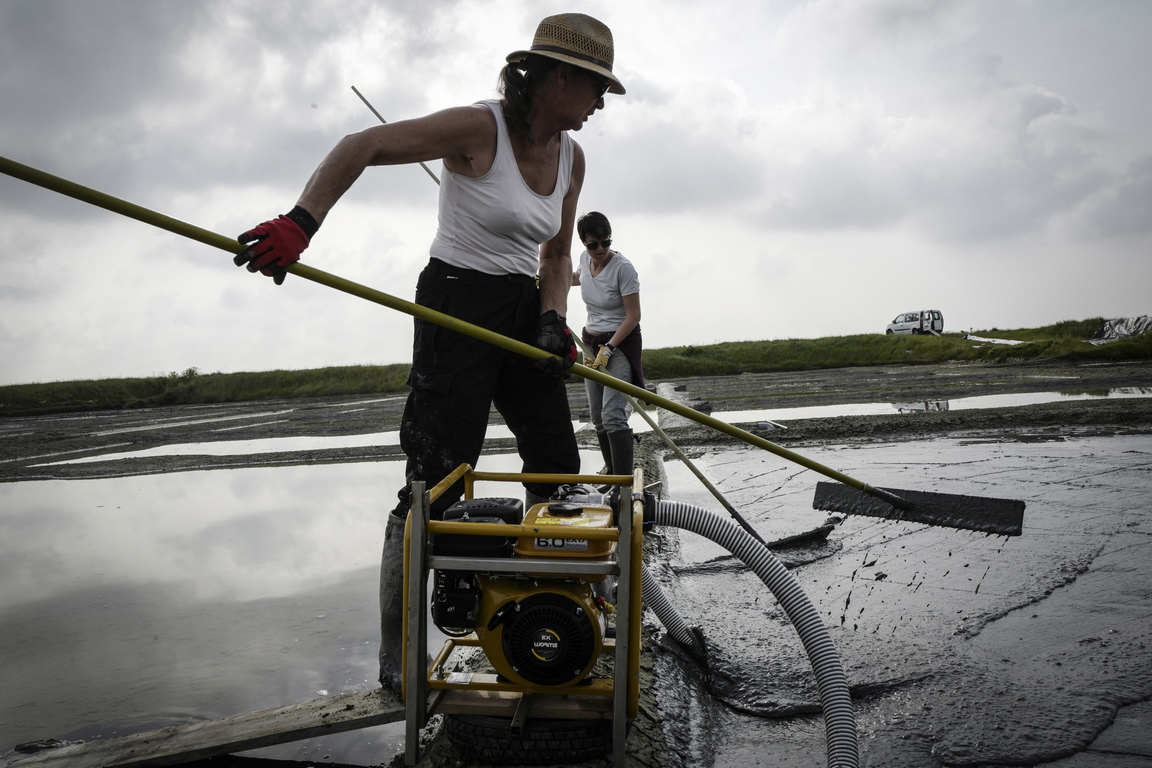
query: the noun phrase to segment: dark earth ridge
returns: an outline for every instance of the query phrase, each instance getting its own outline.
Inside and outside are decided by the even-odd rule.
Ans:
[[[715,411],[757,410],[858,403],[934,402],[975,396],[1051,392],[1100,394],[1097,398],[1012,407],[828,417],[781,422],[789,429],[760,431],[756,422],[738,426],[787,446],[873,440],[909,440],[944,435],[963,435],[974,439],[1027,440],[1054,439],[1063,434],[1126,434],[1152,431],[1152,398],[1108,398],[1109,390],[1152,391],[1152,363],[1081,364],[1035,361],[1016,364],[950,364],[911,366],[880,366],[676,379],[690,401],[709,402]],[[358,435],[397,431],[404,407],[404,395],[390,394],[200,405],[0,418],[0,481],[96,477],[228,467],[381,460],[401,457],[399,445],[378,445],[231,456],[188,455],[143,457],[48,466],[55,461],[145,450],[163,445],[292,437]],[[707,427],[692,425],[668,430],[679,446],[686,447],[736,441]],[[585,416],[582,381],[575,377],[568,389],[575,419]],[[489,448],[510,450],[512,439],[489,440]],[[655,448],[660,438],[646,433],[642,439]],[[591,448],[591,433],[581,431],[580,440]]]

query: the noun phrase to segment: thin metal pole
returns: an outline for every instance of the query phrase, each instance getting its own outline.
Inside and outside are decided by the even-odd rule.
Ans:
[[[350,87],[356,94],[380,121],[383,124],[387,124],[388,121],[384,119],[380,113],[375,109],[355,86]],[[434,182],[439,186],[440,180],[429,168],[422,160],[418,163],[427,173]]]
[[[721,504],[739,524],[746,531],[761,543],[767,544],[759,534],[727,500],[702,472],[674,442],[671,438],[632,396],[622,393],[629,404],[650,426],[654,431],[701,482],[705,487]],[[587,359],[595,356],[581,338],[573,332],[573,336]]]
[[[672,440],[630,395],[623,394],[635,412],[639,413],[642,417],[678,457],[713,495],[739,524],[751,535],[763,544],[764,540],[756,531],[725,498],[719,491]],[[355,86],[350,87],[382,124],[388,123]],[[573,337],[577,342],[586,357],[594,357],[582,340],[573,332]],[[431,178],[439,184],[439,180],[421,161],[421,165],[426,170]]]
[[[660,426],[648,414],[630,394],[622,393],[635,412],[639,414],[662,439],[668,446],[740,525],[745,530],[763,544],[767,544],[756,531],[674,442]],[[382,124],[388,123],[383,117],[355,86],[350,87]],[[584,343],[582,339],[569,329],[574,339],[586,357],[591,358],[595,356]],[[421,162],[421,164],[431,177],[439,185],[439,179]]]

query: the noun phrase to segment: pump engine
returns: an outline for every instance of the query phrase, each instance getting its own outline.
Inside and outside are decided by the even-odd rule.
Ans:
[[[532,558],[564,558],[570,561],[600,561],[613,557],[615,542],[565,538],[566,527],[607,528],[613,525],[613,508],[603,497],[575,496],[576,500],[556,500],[534,505],[525,515],[519,498],[485,498],[460,501],[445,511],[444,521],[531,525],[543,531],[535,537],[507,538],[463,534],[437,535],[431,545],[435,555],[475,558],[524,559],[525,571],[513,575],[475,571],[434,571],[431,612],[434,624],[448,636],[462,636],[475,632],[482,649],[498,674],[517,684],[553,687],[572,686],[587,677],[603,649],[606,625],[604,598],[596,596],[593,585],[607,577],[575,570],[560,577],[531,572]]]

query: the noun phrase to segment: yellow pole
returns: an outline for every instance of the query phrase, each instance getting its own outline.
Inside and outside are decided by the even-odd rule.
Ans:
[[[896,495],[853,478],[758,436],[674,401],[621,381],[610,375],[575,363],[571,369],[573,373],[675,413],[712,429],[768,451],[782,458],[881,499],[900,508],[907,508],[908,503]],[[234,254],[245,248],[235,240],[0,156],[0,172]],[[470,323],[328,273],[299,262],[286,268],[289,273],[390,308],[491,344],[535,360],[543,360],[553,356],[549,352]]]

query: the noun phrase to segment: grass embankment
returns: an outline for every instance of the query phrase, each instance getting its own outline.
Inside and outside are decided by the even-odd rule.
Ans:
[[[869,334],[856,336],[727,343],[645,350],[645,374],[651,380],[696,376],[900,364],[928,364],[955,361],[1002,362],[1047,359],[1074,361],[1152,360],[1152,333],[1097,346],[1086,343],[1104,321],[1095,318],[1032,329],[974,331],[974,336],[1029,342],[1017,345],[983,344],[964,339],[964,334],[950,333],[939,337]],[[164,376],[0,386],[0,416],[173,405],[392,393],[406,390],[407,364],[379,366],[351,366],[310,370],[204,374],[194,368]]]
[[[15,385],[0,387],[0,416],[26,415],[75,411],[148,407],[166,405],[216,403],[399,392],[405,389],[409,367],[406,363],[382,366],[352,366],[305,370],[203,374],[194,368],[164,376]]]
[[[793,339],[764,342],[729,342],[711,345],[676,347],[645,351],[644,366],[646,376],[653,380],[698,375],[731,375],[747,372],[797,371],[875,365],[941,363],[951,361],[999,362],[1058,358],[1071,361],[1093,360],[1106,361],[1152,358],[1152,333],[1095,347],[1086,342],[1102,325],[1103,319],[1093,318],[1079,321],[1066,321],[1035,329],[973,331],[971,335],[984,338],[1029,342],[1016,345],[979,343],[964,339],[965,333],[947,333],[941,336],[919,336],[870,334],[812,339]]]

